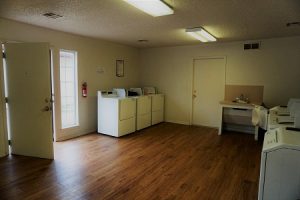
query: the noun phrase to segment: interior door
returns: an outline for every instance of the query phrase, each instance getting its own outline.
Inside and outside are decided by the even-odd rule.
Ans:
[[[5,45],[6,62],[7,92],[8,101],[11,138],[11,149],[13,154],[44,158],[54,159],[53,144],[52,119],[51,104],[51,88],[50,65],[50,60],[49,43],[9,43]]]
[[[193,105],[192,124],[213,127],[218,127],[221,119],[221,115],[219,107],[219,101],[224,100],[225,86],[225,58],[208,58],[204,59],[195,60],[194,63],[193,91]]]

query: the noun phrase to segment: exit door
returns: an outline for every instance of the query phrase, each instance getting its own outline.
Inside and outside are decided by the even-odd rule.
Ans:
[[[9,126],[11,137],[11,152],[12,154],[36,157],[54,159],[53,144],[52,117],[51,104],[52,103],[51,96],[50,55],[48,43],[8,43],[4,45],[5,50],[6,72],[6,81],[8,110]]]

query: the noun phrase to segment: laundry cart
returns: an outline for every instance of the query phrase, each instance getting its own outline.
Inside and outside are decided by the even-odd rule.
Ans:
[[[300,132],[293,130],[286,130],[289,129],[294,129],[292,128],[285,128],[281,127],[276,129],[270,130],[266,133],[264,141],[261,159],[260,179],[259,186],[259,200],[296,200],[300,199]]]
[[[151,110],[152,112],[152,116],[151,123],[152,125],[157,124],[164,121],[164,94],[151,94],[152,104]]]
[[[116,93],[109,94],[105,92],[98,91],[98,133],[109,135],[116,137],[118,137],[134,132],[136,129],[136,99],[134,98],[121,97]]]

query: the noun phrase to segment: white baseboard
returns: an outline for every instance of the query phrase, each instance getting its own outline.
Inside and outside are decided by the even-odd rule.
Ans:
[[[190,122],[185,121],[171,120],[168,119],[164,121],[167,122],[179,124],[187,125],[191,125]]]

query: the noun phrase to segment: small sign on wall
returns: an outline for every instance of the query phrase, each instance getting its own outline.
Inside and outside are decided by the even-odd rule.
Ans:
[[[116,60],[116,76],[119,77],[124,77],[124,60]]]

